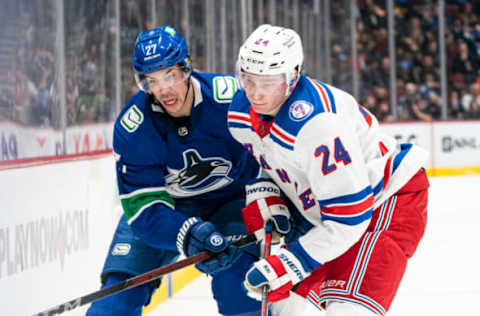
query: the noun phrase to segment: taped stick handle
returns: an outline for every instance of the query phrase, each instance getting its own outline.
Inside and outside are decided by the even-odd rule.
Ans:
[[[150,271],[117,283],[111,286],[99,290],[56,306],[42,312],[34,314],[33,316],[49,316],[59,314],[93,302],[120,292],[143,284],[154,280],[164,275],[190,265],[205,261],[216,254],[206,251],[205,251],[198,254],[179,261]],[[254,235],[248,235],[248,236],[232,243],[232,245],[240,248],[257,242]]]

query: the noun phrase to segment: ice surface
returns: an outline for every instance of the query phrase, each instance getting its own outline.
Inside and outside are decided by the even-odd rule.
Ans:
[[[425,316],[480,315],[480,200],[480,176],[465,176],[461,177],[438,177],[430,178],[431,185],[429,203],[429,216],[426,233],[414,257],[410,260],[404,278],[388,315],[393,316]],[[174,315],[219,315],[210,292],[210,278],[202,276],[190,284],[172,298],[150,312],[147,316]]]

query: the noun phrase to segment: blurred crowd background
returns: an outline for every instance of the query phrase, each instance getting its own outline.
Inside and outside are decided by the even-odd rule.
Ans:
[[[385,1],[364,0],[357,3],[361,18],[357,21],[358,29],[358,66],[360,70],[361,102],[375,113],[381,121],[408,120],[437,120],[441,118],[441,94],[439,40],[439,22],[437,1],[396,1],[395,10],[395,27],[396,83],[397,117],[393,117],[389,102],[389,85],[387,81],[391,62],[388,52],[387,13],[380,3]],[[480,119],[480,109],[479,87],[480,81],[479,63],[480,53],[480,1],[446,1],[444,14],[445,20],[445,36],[447,87],[447,119]],[[336,51],[340,53],[332,56],[335,61],[341,58],[341,44]]]
[[[295,28],[302,36],[306,54],[304,72],[313,77],[348,91],[383,122],[420,120],[425,121],[445,119],[480,119],[480,1],[452,0],[337,0],[120,0],[94,0],[74,1],[52,0],[0,0],[2,26],[0,33],[0,122],[14,122],[18,125],[61,130],[69,127],[113,121],[125,102],[136,90],[131,62],[134,41],[139,32],[166,23],[175,26],[187,39],[196,70],[233,74],[239,45],[254,28],[263,22]],[[445,57],[442,65],[442,48]]]

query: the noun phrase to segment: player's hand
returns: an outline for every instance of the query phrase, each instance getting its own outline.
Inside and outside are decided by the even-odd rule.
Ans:
[[[289,211],[280,195],[280,190],[277,185],[270,180],[266,179],[258,179],[246,186],[246,206],[242,211],[243,219],[248,233],[254,233],[258,241],[263,241],[265,237],[265,225],[268,220],[272,220],[275,227],[275,231],[285,236],[290,230],[290,215]]]
[[[299,283],[311,274],[311,270],[303,263],[301,259],[289,250],[282,248],[274,255],[269,256],[259,261],[255,262],[251,268],[247,271],[244,286],[248,292],[247,295],[257,300],[261,300],[262,294],[262,289],[265,284],[269,286],[268,302],[275,302],[289,297],[289,292],[295,284]]]
[[[235,260],[239,258],[240,252],[237,247],[230,245],[224,235],[217,231],[212,223],[204,221],[197,217],[191,217],[184,222],[177,236],[177,247],[180,253],[181,253],[188,257],[195,255],[206,250],[218,254],[211,259],[196,264],[196,268],[201,271],[208,274],[212,274],[230,267]]]

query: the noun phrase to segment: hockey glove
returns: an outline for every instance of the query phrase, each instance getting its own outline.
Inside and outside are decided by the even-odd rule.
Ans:
[[[246,202],[247,206],[242,210],[243,219],[248,233],[254,233],[258,241],[264,240],[265,236],[265,224],[268,220],[272,220],[275,227],[275,231],[285,236],[290,230],[290,215],[289,211],[280,195],[280,190],[276,184],[267,179],[258,179],[246,186]]]
[[[224,235],[217,231],[212,223],[204,221],[197,217],[191,217],[184,222],[177,236],[177,248],[179,252],[187,257],[195,255],[206,250],[217,254],[212,258],[195,265],[198,270],[208,274],[212,274],[230,267],[234,261],[236,261],[240,255],[240,252],[238,248],[230,245]]]
[[[247,295],[257,300],[261,300],[262,292],[262,287],[267,284],[269,288],[268,301],[275,302],[289,297],[289,292],[295,285],[303,280],[310,275],[312,270],[304,260],[287,249],[283,248],[274,255],[269,256],[259,261],[255,262],[251,268],[247,271],[244,286],[248,292]]]

